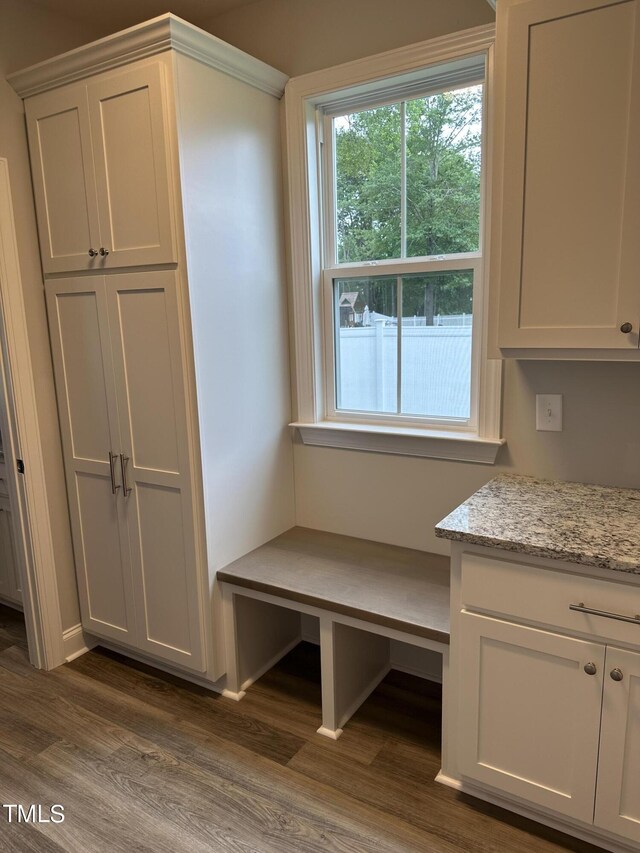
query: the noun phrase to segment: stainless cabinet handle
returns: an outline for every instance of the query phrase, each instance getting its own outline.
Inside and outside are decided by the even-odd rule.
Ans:
[[[586,674],[591,676],[596,675],[597,671],[596,664],[592,662],[588,662],[588,663],[584,665],[584,671]]]
[[[92,248],[91,247],[88,251],[88,255],[92,258],[97,256],[98,255],[98,251]]]
[[[117,458],[117,455],[109,451],[109,460],[112,494],[116,495],[121,485],[116,485],[115,478],[115,470],[114,470]]]
[[[624,322],[620,327],[620,331],[624,334],[628,334],[632,331],[633,327],[631,323],[628,322]]]
[[[101,247],[99,251],[100,256],[105,257],[109,254],[109,250],[103,247]]]
[[[631,616],[627,616],[610,612],[595,609],[587,607],[582,603],[577,604],[570,604],[569,607],[570,610],[604,617],[616,620],[640,625],[640,615]]]
[[[611,671],[610,676],[613,681],[619,682],[623,680],[623,673],[620,668],[616,667]]]
[[[129,461],[129,457],[124,454],[120,454],[123,489],[125,497],[128,497],[132,490],[132,488],[127,486],[127,465]]]

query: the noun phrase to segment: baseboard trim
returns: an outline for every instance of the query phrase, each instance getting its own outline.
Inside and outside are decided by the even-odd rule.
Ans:
[[[492,791],[482,789],[452,777],[440,770],[436,777],[435,781],[462,793],[492,804],[519,815],[552,828],[568,835],[598,846],[612,853],[634,853],[638,848],[614,837],[602,833],[596,829],[591,830],[574,822],[570,819],[556,818],[544,812],[536,810],[514,800],[508,799]]]
[[[246,691],[240,690],[242,691],[236,692],[232,691],[227,688],[223,688],[220,694],[224,697],[232,700],[238,702],[246,695]]]
[[[434,683],[441,684],[443,683],[442,674],[433,672],[432,671],[415,667],[410,667],[397,664],[392,661],[391,663],[390,670],[393,670],[420,678]]]
[[[63,631],[63,643],[65,662],[69,663],[89,651],[97,645],[98,641],[90,635],[85,633],[81,624],[78,624]]]
[[[126,658],[130,658],[162,673],[166,673],[205,688],[216,694],[222,694],[226,684],[226,674],[219,681],[215,682],[205,676],[190,672],[152,658],[138,652],[103,639],[96,639],[96,645],[114,652]]]
[[[24,608],[22,603],[17,600],[6,597],[0,594],[0,604],[20,612],[24,612]]]
[[[343,733],[343,729],[339,728],[334,730],[328,728],[324,726],[322,726],[317,729],[317,733],[325,737],[327,737],[335,741],[337,741]]]

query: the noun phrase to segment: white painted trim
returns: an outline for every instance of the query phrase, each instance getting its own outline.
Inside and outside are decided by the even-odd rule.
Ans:
[[[435,683],[442,684],[443,680],[442,668],[438,666],[437,670],[431,667],[410,666],[403,663],[399,659],[401,655],[398,650],[398,646],[405,646],[410,645],[401,640],[391,640],[390,653],[390,670],[394,670],[420,678]],[[315,634],[302,630],[301,642],[306,642],[316,646],[320,645],[319,637]],[[440,652],[434,652],[434,655],[441,655],[444,653]],[[433,651],[431,648],[426,651]]]
[[[293,394],[296,405],[296,419],[293,425],[300,428],[304,443],[449,459],[459,458],[453,451],[459,440],[447,449],[442,439],[429,447],[424,442],[400,432],[395,446],[388,434],[373,436],[355,425],[339,424],[337,428],[328,424],[327,394],[323,381],[326,375],[326,353],[323,309],[321,220],[322,216],[322,191],[319,178],[318,130],[316,123],[316,106],[330,95],[345,89],[403,74],[468,55],[486,53],[487,63],[485,128],[490,129],[492,113],[492,86],[494,25],[487,25],[290,79],[285,88],[284,107],[286,197],[288,209],[290,300],[292,328]],[[500,438],[502,362],[487,360],[486,321],[488,310],[488,287],[484,287],[484,300],[479,312],[482,316],[481,368],[479,380],[478,433],[472,455],[461,457],[466,461],[492,463],[502,442]],[[484,205],[484,245],[488,230],[492,134],[485,133]],[[488,245],[484,267],[488,263]]]
[[[338,740],[343,733],[343,729],[340,728],[333,730],[322,725],[317,729],[317,733],[335,741]]]
[[[285,88],[285,94],[290,93],[297,98],[313,98],[373,80],[379,80],[457,58],[486,50],[493,45],[495,38],[495,24],[489,24],[428,40],[427,40],[303,75],[290,79]]]
[[[288,78],[285,74],[201,29],[172,14],[165,14],[12,74],[7,78],[15,91],[24,98],[166,51],[172,49],[253,86],[277,98],[281,97]]]
[[[97,642],[99,646],[114,652],[126,658],[130,658],[162,673],[166,673],[202,687],[216,694],[224,694],[226,680],[225,676],[214,683],[205,677],[188,671],[143,654],[136,650],[99,638]],[[229,694],[233,699],[233,694]]]
[[[545,360],[558,361],[597,361],[620,362],[631,362],[640,360],[640,349],[619,350],[611,349],[594,350],[596,349],[552,348],[538,349],[510,348],[502,347],[499,351],[503,359],[511,359],[545,361]]]
[[[323,421],[313,424],[295,422],[290,425],[298,430],[304,444],[309,445],[341,448],[380,453],[386,453],[487,464],[494,464],[499,450],[505,443],[505,439],[488,439],[462,432],[442,432],[367,424],[341,423]]]
[[[81,623],[67,629],[63,633],[63,637],[66,663],[69,663],[92,649],[98,644],[98,640],[90,635],[84,633]]]
[[[7,160],[0,157],[0,338],[3,342],[3,359],[2,382],[7,400],[8,422],[8,435],[3,437],[8,476],[7,481],[13,510],[16,557],[22,580],[22,593],[30,661],[36,668],[51,669],[65,662],[65,650],[52,535],[30,350],[28,338]],[[25,462],[25,475],[16,474],[15,458],[22,458]]]
[[[24,609],[21,602],[16,599],[10,598],[0,594],[0,604],[20,612],[22,613]]]
[[[442,675],[431,670],[424,670],[413,667],[409,667],[391,662],[390,671],[393,670],[432,682],[438,684],[443,684],[443,679]]]
[[[225,698],[227,698],[237,702],[241,701],[246,695],[246,691],[233,691],[227,688],[221,690],[221,695]]]
[[[527,804],[504,797],[492,790],[484,789],[452,777],[440,770],[435,779],[438,783],[457,791],[472,796],[510,811],[529,819],[600,847],[613,853],[637,853],[637,846],[629,845],[625,843],[618,837],[563,817],[556,817],[545,812],[536,810]]]
[[[382,636],[443,654],[448,652],[448,645],[425,637],[382,625],[376,622],[372,622],[333,611],[328,607],[324,608],[306,604],[295,600],[222,581],[223,593],[239,595],[252,598],[279,606],[291,610],[319,618],[328,617],[331,622],[342,624],[359,629],[365,632]]]

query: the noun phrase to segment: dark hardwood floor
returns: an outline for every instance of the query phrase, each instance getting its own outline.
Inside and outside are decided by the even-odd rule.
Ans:
[[[8,823],[6,809],[0,809],[0,850],[45,853],[142,853],[199,853],[203,851],[274,853],[294,851],[493,853],[548,853],[570,850],[585,853],[595,848],[442,787],[433,781],[439,766],[440,697],[435,685],[393,672],[351,720],[338,743],[314,733],[320,722],[319,654],[315,647],[303,644],[252,687],[239,704],[104,651],[94,651],[50,673],[35,671],[28,663],[24,630],[19,613],[0,607],[0,803],[65,805],[64,823]]]

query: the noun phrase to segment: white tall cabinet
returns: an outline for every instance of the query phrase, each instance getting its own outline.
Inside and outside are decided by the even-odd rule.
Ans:
[[[285,76],[170,14],[16,74],[10,79],[25,103],[83,628],[93,636],[156,663],[214,683],[223,675],[215,570],[293,526],[293,506],[285,279],[283,263],[278,99],[286,80]]]

